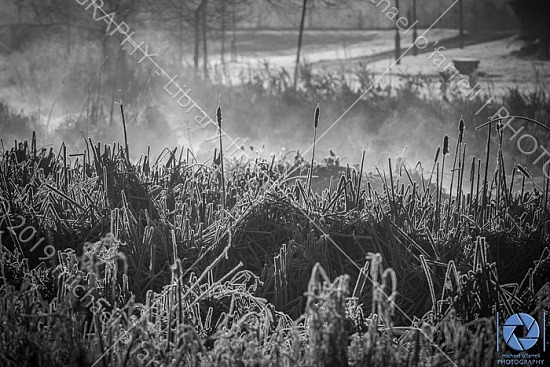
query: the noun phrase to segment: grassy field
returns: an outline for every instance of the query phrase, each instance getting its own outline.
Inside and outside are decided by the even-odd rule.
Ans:
[[[66,146],[42,149],[35,138],[9,146],[3,141],[0,162],[1,231],[0,364],[4,366],[137,366],[492,366],[496,364],[496,311],[504,318],[518,311],[538,315],[550,306],[549,269],[550,265],[548,200],[550,180],[531,190],[525,186],[533,176],[522,166],[506,172],[500,129],[490,128],[498,143],[488,143],[483,158],[472,158],[466,147],[464,124],[461,120],[434,150],[434,158],[426,173],[389,158],[374,174],[367,174],[362,161],[356,168],[342,167],[333,158],[313,165],[305,157],[247,160],[222,157],[219,145],[208,165],[195,161],[189,151],[167,149],[159,159],[144,151],[139,160],[129,160],[128,143],[103,144],[89,138],[82,153],[68,154]],[[326,191],[312,190],[319,176],[332,178]],[[310,122],[312,136],[317,132],[319,119]],[[499,340],[499,350],[506,350],[503,340]],[[529,352],[540,352],[540,344]]]

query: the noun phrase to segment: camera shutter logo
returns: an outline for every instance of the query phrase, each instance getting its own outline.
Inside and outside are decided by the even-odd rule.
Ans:
[[[510,316],[505,322],[503,326],[502,333],[503,338],[506,344],[511,348],[518,351],[525,351],[533,347],[538,341],[540,334],[540,329],[538,324],[532,316],[524,313],[517,313]],[[517,337],[515,331],[522,328],[526,331],[523,337]]]

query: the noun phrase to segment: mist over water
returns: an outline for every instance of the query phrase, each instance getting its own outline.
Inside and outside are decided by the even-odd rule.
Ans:
[[[442,94],[439,71],[426,54],[403,57],[401,69],[391,70],[383,79],[378,79],[392,62],[392,55],[380,62],[364,62],[366,58],[381,52],[392,51],[395,33],[393,29],[321,31],[305,30],[302,59],[309,64],[300,73],[299,93],[292,92],[296,31],[287,29],[259,31],[240,29],[233,34],[238,40],[238,51],[234,60],[230,54],[230,37],[226,46],[225,67],[221,64],[221,42],[213,30],[209,40],[209,77],[204,79],[201,53],[198,77],[193,66],[193,32],[185,29],[182,46],[165,29],[139,23],[136,39],[147,43],[156,54],[155,60],[171,75],[178,75],[177,82],[213,120],[218,103],[223,110],[224,150],[227,157],[244,153],[253,158],[286,157],[292,161],[299,151],[308,162],[311,156],[314,108],[319,102],[321,111],[315,160],[320,163],[327,156],[337,156],[342,166],[360,164],[362,152],[366,152],[365,169],[387,168],[388,158],[400,160],[415,168],[419,161],[427,172],[431,169],[435,153],[445,134],[449,134],[452,147],[456,142],[457,121],[463,116],[466,123],[467,156],[483,157],[486,134],[474,129],[492,116],[505,101],[492,98],[491,84],[503,77],[489,55],[480,54],[480,49],[488,49],[500,58],[511,51],[506,48],[509,41],[470,46],[461,52],[456,48],[447,49],[449,63],[456,53],[482,56],[479,78],[486,91],[472,102]],[[15,114],[20,113],[35,122],[11,125],[2,132],[5,143],[30,138],[34,129],[38,130],[39,143],[58,147],[64,141],[72,152],[82,152],[87,138],[107,144],[124,141],[119,101],[123,101],[131,159],[135,161],[148,152],[154,160],[167,148],[172,150],[177,147],[183,158],[193,157],[200,162],[208,162],[219,147],[215,123],[203,128],[194,121],[196,110],[187,113],[165,90],[166,79],[155,74],[155,68],[127,53],[129,45],[103,59],[105,52],[115,50],[120,35],[107,37],[107,45],[74,35],[68,56],[63,33],[29,41],[17,51],[0,57],[5,82],[0,97]],[[456,29],[434,27],[429,38],[436,41],[455,37]],[[530,72],[521,60],[509,59],[504,83],[508,83],[510,65],[515,65],[525,81]],[[403,37],[403,49],[410,45],[410,37]],[[85,11],[80,21],[93,21]],[[491,101],[481,113],[475,114],[487,100]],[[513,147],[505,152],[511,156],[518,155]],[[356,106],[345,111],[361,97]]]

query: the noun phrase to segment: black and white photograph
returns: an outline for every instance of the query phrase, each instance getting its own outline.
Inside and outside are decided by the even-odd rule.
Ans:
[[[0,367],[135,367],[362,367],[436,367],[550,366],[550,0],[0,0]]]

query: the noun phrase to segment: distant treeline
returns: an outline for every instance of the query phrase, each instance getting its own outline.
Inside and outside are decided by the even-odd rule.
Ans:
[[[317,2],[313,2],[314,7],[306,19],[306,28],[313,29],[329,29],[333,28],[356,29],[383,29],[394,28],[395,24],[386,17],[386,12],[392,7],[396,7],[396,0],[348,0],[349,5],[333,7]],[[465,27],[471,30],[494,29],[508,29],[513,28],[518,24],[511,7],[507,1],[495,0],[462,0],[463,4]],[[258,28],[295,28],[299,21],[299,12],[283,17],[276,13],[262,11],[262,3],[254,3],[254,16],[248,20],[247,25]],[[433,24],[439,16],[453,4],[456,0],[440,0],[436,1],[416,0],[416,12],[420,27],[427,27]],[[450,11],[436,23],[438,27],[449,28],[458,28],[459,14],[459,5],[457,2]],[[413,0],[397,0],[399,4],[400,15],[408,18],[411,24],[414,20],[412,9]]]

